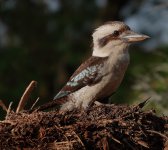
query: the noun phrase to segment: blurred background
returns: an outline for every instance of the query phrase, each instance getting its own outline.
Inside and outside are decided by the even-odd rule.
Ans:
[[[38,104],[39,105],[51,100],[60,89],[67,81],[76,68],[86,59],[92,54],[92,39],[91,35],[94,29],[106,21],[119,20],[126,22],[133,30],[149,35],[152,38],[145,42],[131,46],[130,50],[131,56],[131,62],[123,82],[116,94],[112,96],[111,101],[114,103],[136,104],[150,97],[150,107],[155,108],[158,113],[168,115],[168,0],[124,0],[115,1],[111,0],[28,0],[0,0],[0,99],[8,106],[11,101],[13,101],[12,109],[15,109],[24,91],[32,79],[38,81],[38,86],[32,95],[27,106],[28,109],[34,100],[40,97]],[[6,113],[0,108],[1,118]]]

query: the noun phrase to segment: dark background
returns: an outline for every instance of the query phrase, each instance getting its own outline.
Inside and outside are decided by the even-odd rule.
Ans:
[[[0,32],[5,33],[1,36],[0,55],[0,99],[8,106],[11,101],[14,102],[11,108],[15,109],[25,89],[32,79],[38,81],[38,86],[32,95],[28,103],[27,108],[32,104],[34,100],[40,97],[39,105],[52,99],[55,95],[66,82],[70,76],[79,65],[92,54],[92,39],[91,35],[94,29],[103,23],[110,20],[123,20],[126,18],[119,12],[131,1],[127,0],[124,1],[120,0],[115,1],[105,0],[40,0],[0,0]],[[167,46],[161,46],[154,51],[145,51],[145,48],[138,45],[131,46],[131,62],[125,78],[117,93],[112,98],[112,102],[119,103],[133,103],[134,101],[139,102],[144,99],[150,97],[155,97],[156,93],[161,96],[161,100],[165,98],[168,88],[168,72],[161,71],[161,74],[162,80],[155,78],[156,71],[153,69],[157,66],[161,66],[163,62],[167,70],[167,58],[168,54],[167,50]],[[152,88],[146,88],[141,85],[139,83],[142,81]],[[152,102],[153,106],[161,102],[156,100]],[[137,89],[137,84],[141,87]],[[166,101],[162,104],[167,105]],[[135,8],[139,7],[137,4]],[[2,114],[4,114],[1,108]]]

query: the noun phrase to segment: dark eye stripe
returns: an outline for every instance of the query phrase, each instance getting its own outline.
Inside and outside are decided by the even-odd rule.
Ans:
[[[109,42],[112,40],[117,40],[119,35],[123,33],[125,31],[129,30],[131,29],[127,26],[125,26],[119,30],[117,31],[118,30],[115,31],[111,34],[108,35],[98,40],[98,43],[100,47],[104,47],[107,43],[108,45],[108,41]],[[117,32],[119,33],[114,33],[114,32],[118,31]]]
[[[112,34],[108,35],[98,40],[98,43],[100,47],[104,47],[111,39],[111,35]]]

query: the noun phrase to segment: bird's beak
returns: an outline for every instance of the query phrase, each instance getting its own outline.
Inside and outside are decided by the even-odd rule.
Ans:
[[[133,31],[126,31],[128,32],[124,35],[123,35],[122,39],[126,42],[131,43],[142,41],[146,39],[151,38],[149,36],[137,33]]]

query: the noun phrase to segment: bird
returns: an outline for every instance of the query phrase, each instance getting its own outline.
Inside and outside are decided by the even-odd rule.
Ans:
[[[82,109],[84,110],[88,108],[96,101],[100,101],[107,97],[111,96],[118,88],[122,81],[130,61],[130,57],[128,49],[132,43],[139,42],[144,40],[150,38],[149,36],[143,34],[137,33],[130,29],[130,27],[121,21],[109,21],[100,26],[94,31],[92,35],[93,39],[93,49],[91,57],[81,64],[77,70],[75,71],[66,84],[58,93],[54,98],[53,101],[44,106],[43,108],[47,107],[62,100],[65,100],[61,104],[60,111],[64,112],[71,111],[77,109]]]

